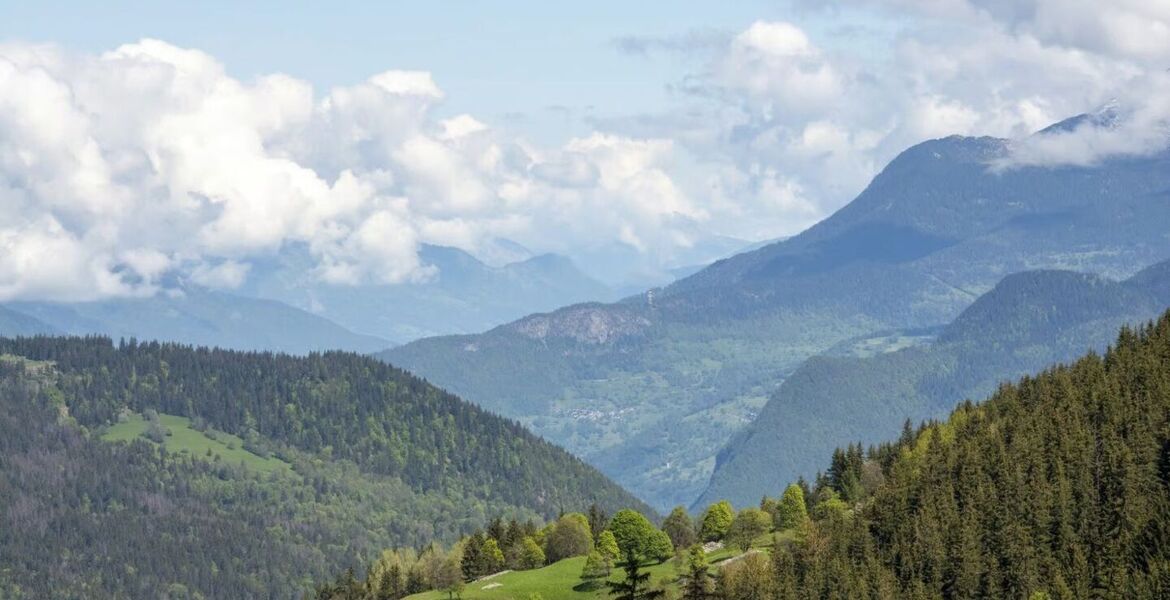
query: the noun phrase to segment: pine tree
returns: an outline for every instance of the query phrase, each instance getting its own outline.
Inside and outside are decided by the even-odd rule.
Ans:
[[[713,600],[713,577],[710,572],[705,554],[701,545],[695,544],[688,549],[686,557],[686,567],[681,586],[683,600]]]
[[[488,574],[482,552],[482,549],[486,540],[484,534],[480,531],[476,531],[469,537],[464,545],[461,561],[461,569],[465,580],[472,581]]]
[[[639,557],[632,551],[626,553],[623,568],[625,572],[625,579],[617,582],[605,582],[615,600],[654,600],[665,596],[665,591],[660,589],[652,589],[650,585],[650,573],[641,571]]]
[[[599,536],[601,532],[608,528],[609,520],[605,512],[595,503],[590,505],[587,514],[588,523],[592,534],[595,538]]]
[[[674,508],[663,524],[662,528],[670,538],[674,549],[680,551],[694,544],[697,538],[691,517],[687,513],[684,507],[679,506]]]

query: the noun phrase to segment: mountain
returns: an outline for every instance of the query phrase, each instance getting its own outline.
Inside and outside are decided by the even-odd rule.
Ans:
[[[752,420],[778,385],[805,360],[849,339],[884,331],[934,327],[948,322],[1007,275],[1025,270],[1072,269],[1119,279],[1133,275],[1139,267],[1170,258],[1165,226],[1170,220],[1170,153],[1113,159],[1094,166],[991,168],[1009,157],[1008,141],[988,138],[953,137],[917,144],[894,159],[853,202],[798,236],[720,261],[669,286],[611,304],[585,304],[524,318],[479,335],[426,338],[379,355],[490,409],[524,421],[535,431],[577,453],[659,508],[693,501],[707,485],[718,452],[737,431]]]
[[[59,333],[56,329],[33,317],[0,305],[0,336],[24,336]]]
[[[6,310],[24,315],[47,326],[46,330],[14,330],[8,335],[25,335],[35,333],[95,334],[118,338],[167,341],[244,350],[271,350],[297,354],[334,349],[371,352],[387,348],[393,344],[383,339],[354,333],[324,318],[276,301],[251,298],[188,286],[165,291],[148,298],[125,298],[73,303],[43,302],[10,302]]]
[[[1170,307],[1170,262],[1162,262],[1121,283],[1094,275],[1067,271],[1034,271],[1011,275],[979,299],[942,330],[934,342],[873,356],[821,356],[810,359],[790,376],[765,406],[758,417],[721,452],[709,486],[697,504],[727,498],[738,504],[749,503],[799,477],[811,478],[823,458],[843,439],[873,444],[896,432],[904,421],[941,417],[964,399],[988,396],[1004,381],[1080,356],[1085,350],[1103,351],[1120,327],[1145,322]],[[855,340],[851,349],[873,344],[873,339]]]
[[[1166,314],[1155,324],[1122,331],[1112,349],[1001,387],[984,404],[962,404],[944,421],[905,431],[898,443],[884,444],[866,453],[856,448],[835,452],[829,476],[814,494],[813,521],[803,526],[799,540],[773,553],[770,582],[783,598],[1165,598],[1170,596],[1170,362],[1170,314]]]
[[[268,262],[256,266],[241,293],[281,301],[329,319],[351,330],[399,342],[435,335],[478,332],[530,313],[588,300],[610,300],[618,297],[614,291],[583,273],[568,258],[553,254],[531,256],[499,266],[489,266],[465,251],[450,247],[423,245],[419,253],[421,262],[437,270],[431,279],[388,285],[330,285],[312,277],[313,261],[304,250],[290,249]],[[497,244],[512,255],[520,251],[515,247]]]
[[[650,509],[592,468],[509,420],[492,415],[396,368],[364,356],[336,351],[307,357],[191,348],[172,344],[126,342],[116,346],[106,338],[0,338],[0,531],[0,595],[6,598],[121,597],[297,598],[324,574],[367,563],[389,547],[421,546],[433,540],[450,542],[487,523],[487,515],[546,521],[567,510],[583,510],[594,502],[610,513],[625,507]]]

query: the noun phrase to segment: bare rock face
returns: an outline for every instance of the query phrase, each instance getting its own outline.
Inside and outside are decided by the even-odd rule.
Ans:
[[[509,326],[518,334],[534,339],[544,340],[556,338],[568,338],[581,343],[596,344],[606,344],[620,339],[639,335],[651,326],[651,321],[636,310],[625,306],[591,304],[574,306],[551,313],[530,316]]]

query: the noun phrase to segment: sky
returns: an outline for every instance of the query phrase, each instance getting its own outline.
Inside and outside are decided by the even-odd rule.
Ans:
[[[926,139],[954,134],[1012,138],[1016,152],[1007,168],[1092,163],[1114,155],[1155,151],[1165,146],[1170,58],[1170,0],[802,0],[763,2],[732,2],[246,2],[0,2],[0,299],[84,300],[159,293],[174,276],[201,285],[232,290],[246,281],[253,262],[297,246],[313,257],[312,277],[331,285],[408,284],[440,276],[416,254],[421,243],[458,246],[492,263],[504,260],[499,240],[515,241],[535,252],[562,252],[599,277],[618,282],[713,258],[736,244],[795,234],[846,204],[897,152]],[[1060,138],[1030,135],[1048,124],[1110,103],[1125,116],[1107,128],[1090,125]]]

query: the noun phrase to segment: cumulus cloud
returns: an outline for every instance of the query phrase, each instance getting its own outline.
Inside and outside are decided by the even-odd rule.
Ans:
[[[672,114],[608,120],[605,127],[646,136],[670,136],[679,148],[702,162],[702,179],[685,189],[705,189],[711,213],[752,217],[729,219],[725,231],[749,237],[761,235],[752,225],[770,227],[773,236],[794,233],[850,201],[895,154],[920,141],[952,135],[988,135],[1012,139],[1016,165],[1089,164],[1117,154],[1150,152],[1165,147],[1167,88],[1156,84],[1170,58],[1157,49],[1169,36],[1107,30],[1109,24],[1142,20],[1145,33],[1163,28],[1169,3],[1091,3],[1068,0],[859,0],[822,3],[802,15],[817,20],[827,3],[834,10],[832,28],[820,27],[821,40],[796,22],[757,21],[709,50],[704,64],[674,86],[686,106]],[[1033,133],[1065,118],[1100,107],[1113,97],[1129,107],[1124,127],[1104,128],[1086,126],[1070,132],[1033,137]],[[864,43],[843,42],[831,32],[849,30],[851,22],[869,32]]]
[[[1170,147],[1170,73],[1158,73],[1138,82],[1115,101],[1095,112],[1013,142],[1008,156],[993,166],[998,169],[1032,166],[1091,166],[1111,158],[1154,154]]]
[[[228,290],[246,283],[252,261],[293,246],[306,249],[313,263],[307,275],[333,285],[427,281],[437,274],[416,252],[422,243],[453,245],[485,256],[497,254],[499,239],[513,240],[534,251],[630,259],[618,246],[639,254],[643,271],[697,260],[706,237],[764,239],[797,233],[852,199],[897,152],[925,139],[955,134],[1000,136],[1013,139],[1011,161],[995,166],[1091,164],[1112,156],[1156,151],[1166,143],[1170,6],[1163,2],[1062,0],[860,0],[834,3],[843,25],[884,23],[865,45],[843,44],[825,30],[782,21],[757,21],[736,32],[699,31],[657,38],[631,37],[616,41],[620,50],[652,60],[655,50],[680,51],[694,64],[689,77],[668,84],[678,104],[658,113],[590,119],[593,130],[557,145],[537,145],[469,114],[439,116],[446,94],[430,72],[388,70],[349,85],[323,90],[281,73],[237,81],[212,55],[148,39],[96,55],[75,54],[50,45],[0,44],[0,298],[74,300],[155,294],[177,279]],[[1116,97],[1118,118],[1032,135],[1052,123],[1101,105]]]
[[[1031,37],[1044,44],[1079,49],[1089,52],[1133,59],[1163,61],[1170,60],[1170,3],[1158,0],[1111,0],[1107,2],[1096,0],[839,0],[827,2],[801,2],[806,5],[821,8],[828,6],[872,5],[936,18],[976,23],[995,22],[1013,34]]]
[[[561,148],[538,148],[498,132],[469,114],[439,120],[433,112],[445,95],[428,72],[389,70],[352,85],[320,92],[304,81],[275,73],[248,83],[231,78],[214,56],[154,40],[145,40],[98,55],[76,55],[51,46],[3,45],[0,54],[0,299],[83,299],[156,294],[170,275],[209,287],[236,288],[246,280],[251,260],[294,244],[307,249],[316,263],[310,275],[336,285],[422,281],[436,275],[416,254],[420,243],[454,244],[472,250],[507,236],[538,249],[570,252],[579,245],[621,241],[662,259],[682,242],[669,233],[671,223],[709,218],[674,180],[668,169],[675,151],[671,141],[602,134],[570,140]]]

